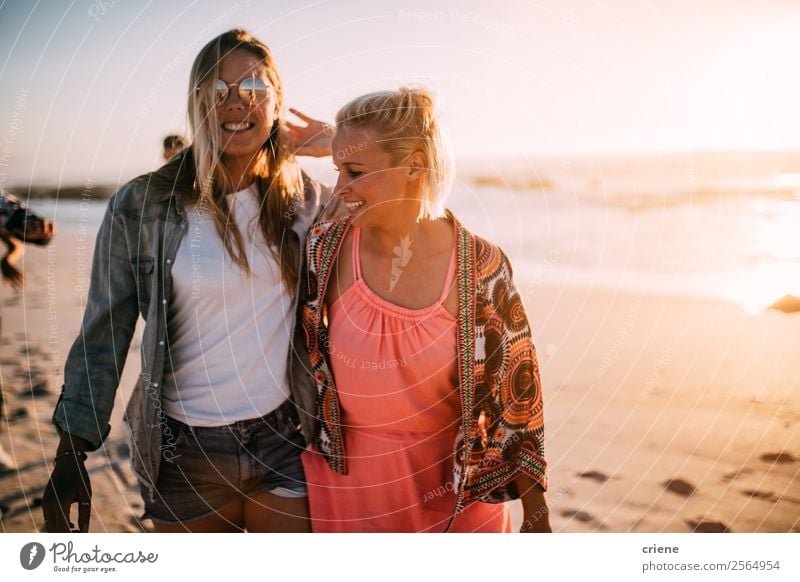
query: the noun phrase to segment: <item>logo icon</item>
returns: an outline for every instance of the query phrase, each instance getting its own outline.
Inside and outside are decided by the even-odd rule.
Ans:
[[[42,544],[35,542],[31,542],[24,545],[20,552],[20,562],[23,568],[27,570],[33,570],[40,566],[44,559],[46,554],[44,546]]]

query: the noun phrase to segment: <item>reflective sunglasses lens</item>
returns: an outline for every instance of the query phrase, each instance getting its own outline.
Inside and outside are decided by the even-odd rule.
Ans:
[[[252,103],[262,100],[267,96],[269,87],[263,80],[256,78],[250,78],[242,81],[239,86],[239,94],[242,101]]]
[[[215,99],[217,106],[221,105],[225,103],[227,99],[229,90],[227,86],[223,80],[217,79],[214,86],[215,94]]]

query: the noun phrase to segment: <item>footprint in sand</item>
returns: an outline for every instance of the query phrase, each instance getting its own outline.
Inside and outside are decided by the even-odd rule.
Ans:
[[[690,520],[685,521],[686,524],[690,526],[691,530],[696,533],[730,533],[731,531],[724,523],[716,521],[699,519],[698,521]]]
[[[786,452],[778,452],[776,453],[766,453],[761,455],[760,460],[773,463],[780,464],[789,464],[794,463],[799,460],[790,453]]]
[[[771,503],[786,502],[796,504],[800,504],[800,499],[787,496],[779,496],[771,492],[765,492],[757,490],[742,490],[740,493],[745,496],[766,501],[773,502]]]
[[[777,497],[771,492],[766,492],[755,490],[742,490],[740,494],[753,498],[773,502],[777,501]]]
[[[601,472],[597,471],[586,471],[588,472],[578,473],[576,477],[588,479],[601,483],[608,481],[611,478]]]
[[[50,394],[49,384],[46,379],[41,381],[34,380],[30,389],[22,391],[19,395],[22,397],[30,397],[37,398],[46,396]]]
[[[675,478],[677,479],[671,479],[662,483],[663,488],[670,492],[686,497],[693,495],[696,491],[695,487],[683,479]]]
[[[6,420],[11,423],[18,421],[23,420],[29,417],[28,409],[23,408],[17,408],[6,415]]]
[[[567,518],[574,518],[579,521],[584,523],[588,523],[594,520],[593,516],[585,512],[576,510],[565,510],[561,512],[561,516]]]
[[[749,474],[753,472],[753,469],[747,468],[742,468],[733,472],[725,474],[722,478],[723,482],[729,482],[739,476]]]

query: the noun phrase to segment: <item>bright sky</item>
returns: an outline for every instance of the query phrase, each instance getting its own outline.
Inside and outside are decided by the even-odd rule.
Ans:
[[[800,79],[796,65],[800,49],[800,3],[795,0],[589,0],[417,1],[341,1],[135,2],[131,0],[0,1],[0,184],[124,180],[160,164],[160,139],[168,132],[185,130],[186,89],[192,60],[203,44],[218,33],[236,26],[247,28],[272,47],[287,90],[287,104],[329,120],[341,104],[360,93],[410,82],[429,85],[441,95],[443,112],[456,155],[479,155],[593,153],[725,149],[800,149]]]

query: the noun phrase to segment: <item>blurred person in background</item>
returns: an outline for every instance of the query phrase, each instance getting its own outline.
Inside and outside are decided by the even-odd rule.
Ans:
[[[168,162],[186,148],[188,144],[186,140],[182,135],[174,134],[170,134],[165,137],[163,141],[163,158],[165,162]]]
[[[54,225],[50,220],[42,218],[31,211],[13,195],[7,193],[0,187],[0,238],[6,246],[6,252],[0,261],[3,282],[10,284],[17,291],[21,290],[24,284],[24,277],[22,271],[17,267],[17,263],[22,253],[22,244],[26,243],[41,246],[49,244],[55,233]],[[13,458],[0,446],[0,472],[16,468],[16,464]],[[0,384],[0,422],[4,417],[4,405],[3,388]],[[0,313],[0,334],[2,329],[2,313]]]

